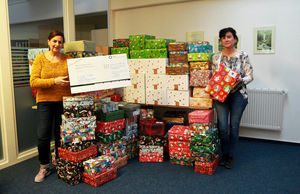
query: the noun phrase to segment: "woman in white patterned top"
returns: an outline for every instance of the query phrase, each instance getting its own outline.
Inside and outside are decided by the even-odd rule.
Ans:
[[[216,109],[218,121],[218,127],[220,135],[221,140],[222,156],[219,164],[229,169],[233,168],[233,160],[236,144],[238,143],[240,123],[243,112],[246,107],[248,103],[248,97],[246,87],[253,79],[253,68],[250,63],[248,55],[246,52],[237,50],[235,46],[238,41],[238,38],[234,29],[230,27],[222,29],[219,33],[219,37],[224,48],[222,51],[214,55],[213,58],[212,70],[214,71],[220,63],[226,66],[239,73],[240,75],[236,83],[233,87],[230,93],[226,99],[223,103],[216,100],[214,100],[214,105]],[[231,118],[228,120],[229,116]]]

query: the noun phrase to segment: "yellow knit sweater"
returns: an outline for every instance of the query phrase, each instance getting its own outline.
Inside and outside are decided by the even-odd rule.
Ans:
[[[71,94],[70,90],[70,86],[60,86],[54,84],[54,78],[61,76],[68,76],[67,59],[72,58],[69,56],[62,53],[62,58],[59,62],[53,63],[48,60],[45,56],[45,54],[39,54],[35,59],[33,65],[31,73],[30,82],[30,86],[33,88],[37,88],[36,103],[43,102],[53,102],[62,101],[62,96],[70,96]]]

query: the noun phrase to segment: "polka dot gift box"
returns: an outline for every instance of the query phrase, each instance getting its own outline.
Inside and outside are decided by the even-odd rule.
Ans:
[[[205,89],[205,91],[215,98],[217,100],[223,103],[230,92],[230,91],[238,78],[240,74],[234,71],[222,64],[219,64],[219,65],[209,82]]]

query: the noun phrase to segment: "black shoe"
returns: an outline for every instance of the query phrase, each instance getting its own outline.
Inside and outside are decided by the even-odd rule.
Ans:
[[[225,166],[226,160],[227,162],[228,155],[224,154],[221,158],[219,162],[219,166]]]
[[[230,169],[234,168],[233,167],[234,162],[233,157],[229,156],[228,157],[225,163],[225,168]]]

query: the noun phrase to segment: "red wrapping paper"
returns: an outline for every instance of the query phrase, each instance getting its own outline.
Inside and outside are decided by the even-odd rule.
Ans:
[[[96,121],[96,132],[99,132],[104,134],[108,134],[112,132],[117,131],[124,128],[125,127],[124,122],[125,124],[125,119],[121,119],[117,120],[109,122],[102,122]]]
[[[217,155],[217,157],[211,162],[202,162],[196,161],[195,164],[195,170],[196,174],[198,172],[202,174],[204,174],[213,175],[216,170],[217,166],[218,168],[219,159],[219,155]]]
[[[170,150],[169,155],[172,156],[184,157],[184,156],[188,157],[192,157],[192,152],[188,149],[181,149],[180,151],[176,149],[170,148]]]
[[[212,121],[214,118],[214,111],[212,110],[197,110],[195,111],[194,111],[190,113],[189,114],[189,123],[208,123],[212,122]]]
[[[111,100],[111,101],[116,102],[120,102],[121,101],[121,97],[120,94],[115,94],[110,96]]]
[[[97,154],[97,145],[93,145],[88,148],[77,152],[71,152],[66,149],[59,147],[58,150],[58,157],[68,160],[72,161],[73,162],[79,162],[84,160],[90,157],[98,155]]]
[[[161,162],[165,161],[163,159],[163,153],[139,153],[139,161],[142,162]]]
[[[219,66],[216,70],[205,89],[205,91],[215,98],[217,100],[221,102],[224,102],[231,90],[236,81],[240,75],[240,74],[234,71],[222,64],[219,64]]]
[[[83,182],[84,182],[91,185],[95,187],[97,187],[107,182],[116,178],[117,176],[117,168],[113,168],[99,175],[95,176],[91,176],[85,172],[83,172]]]
[[[175,125],[168,131],[169,135],[169,141],[173,140],[184,141],[190,141],[191,139],[191,133],[189,129],[189,126]]]
[[[128,161],[128,156],[127,155],[125,156],[120,158],[114,162],[113,167],[113,168],[117,168],[118,169],[127,165]]]

